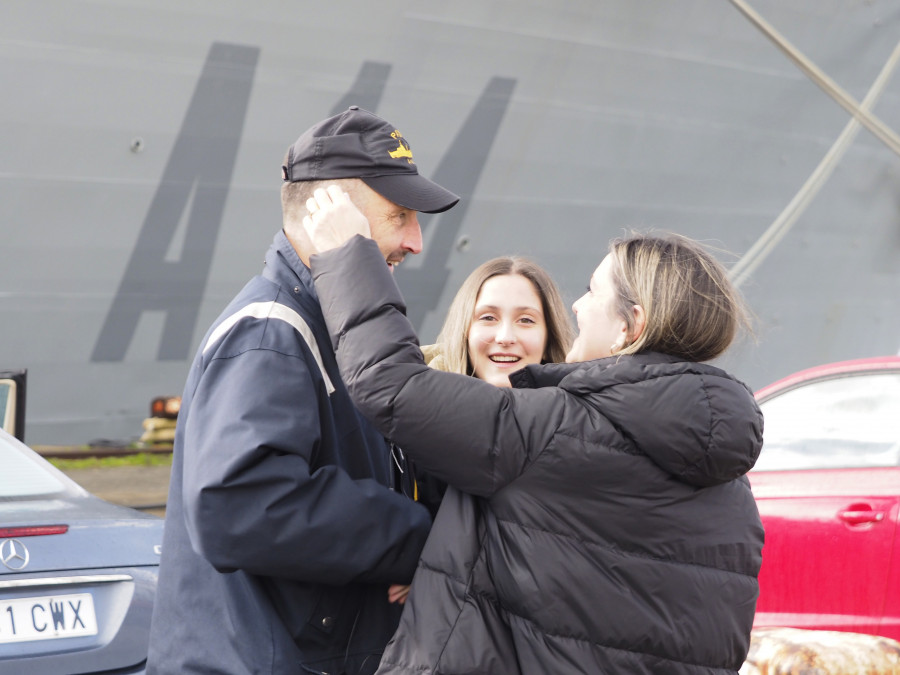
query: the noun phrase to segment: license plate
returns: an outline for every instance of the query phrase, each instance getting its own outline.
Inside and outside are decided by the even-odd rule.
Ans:
[[[21,642],[97,635],[98,631],[92,595],[88,593],[9,599],[0,599],[0,643]]]

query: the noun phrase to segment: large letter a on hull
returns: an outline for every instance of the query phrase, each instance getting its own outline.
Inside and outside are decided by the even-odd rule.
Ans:
[[[159,186],[150,206],[121,283],[95,345],[91,361],[122,361],[130,344],[142,313],[146,311],[163,311],[166,317],[158,355],[159,360],[183,360],[189,356],[196,320],[207,280],[244,123],[259,52],[258,48],[216,42],[211,48]],[[183,248],[179,261],[165,260],[182,216],[186,221]]]

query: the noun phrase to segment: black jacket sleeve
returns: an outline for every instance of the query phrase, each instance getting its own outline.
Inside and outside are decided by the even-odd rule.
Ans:
[[[408,452],[423,470],[465,492],[488,497],[521,474],[536,454],[544,449],[558,426],[561,406],[548,405],[547,398],[563,394],[553,389],[524,392],[499,388],[472,377],[437,371],[425,365],[413,328],[406,318],[404,302],[374,241],[357,236],[342,247],[311,258],[313,276],[344,380],[359,409],[386,435]]]

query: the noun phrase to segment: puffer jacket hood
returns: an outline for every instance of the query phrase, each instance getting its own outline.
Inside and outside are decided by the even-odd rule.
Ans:
[[[723,484],[747,473],[755,463],[761,448],[763,423],[761,412],[754,405],[755,415],[751,418],[731,414],[753,398],[752,392],[742,383],[720,369],[707,364],[684,362],[668,355],[649,353],[620,358],[612,357],[587,363],[528,366],[526,375],[513,379],[516,385],[528,387],[557,386],[576,395],[600,412],[661,468],[682,482],[701,487]],[[637,397],[653,415],[653,424],[648,424],[645,415],[635,410],[633,402]]]

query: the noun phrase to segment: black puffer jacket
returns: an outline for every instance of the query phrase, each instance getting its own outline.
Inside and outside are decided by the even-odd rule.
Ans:
[[[401,625],[385,653],[380,673],[505,673],[704,674],[737,672],[746,656],[757,595],[763,531],[746,477],[762,446],[762,417],[749,389],[719,369],[653,353],[578,364],[530,367],[519,376],[531,389],[500,389],[473,378],[434,371],[424,364],[412,328],[404,317],[402,300],[373,241],[356,238],[343,247],[313,259],[314,276],[345,381],[360,409],[424,468],[457,488],[448,492],[423,555]]]

